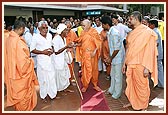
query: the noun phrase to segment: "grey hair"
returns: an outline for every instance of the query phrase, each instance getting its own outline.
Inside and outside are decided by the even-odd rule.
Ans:
[[[68,20],[66,22],[65,20],[65,25],[70,24],[72,27],[72,23]]]
[[[48,25],[47,21],[41,21],[38,23],[38,27],[41,27],[43,25],[41,24],[46,24],[48,27]]]

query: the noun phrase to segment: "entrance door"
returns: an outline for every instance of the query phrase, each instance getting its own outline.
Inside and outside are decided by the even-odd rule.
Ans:
[[[7,26],[9,25],[13,25],[16,19],[16,16],[4,16],[4,20]]]
[[[43,11],[32,11],[33,15],[33,21],[35,22],[39,22],[42,17],[43,19],[44,14],[43,16]]]

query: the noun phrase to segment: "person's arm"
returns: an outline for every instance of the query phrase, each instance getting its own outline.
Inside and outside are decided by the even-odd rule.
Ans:
[[[144,77],[148,77],[150,73],[148,69],[146,68],[145,68],[143,73],[144,75]]]
[[[105,62],[107,65],[111,64],[112,61],[117,54],[118,54],[119,50],[114,50],[114,53],[113,51],[112,56],[108,56],[110,57],[106,59]]]
[[[106,59],[106,62],[107,64],[111,64],[112,61],[118,53],[120,49],[122,42],[120,37],[119,34],[117,34],[112,37],[114,38],[113,41],[111,39],[110,43],[113,44],[113,48],[114,50],[111,56],[110,55],[108,59]]]
[[[113,55],[112,53],[112,57],[111,55],[110,57],[111,62],[117,54],[118,54],[119,50],[114,50]]]
[[[57,55],[61,53],[66,49],[67,49],[67,46],[64,47],[60,49],[56,52],[55,51],[55,55]]]
[[[37,39],[38,36],[34,35],[36,36],[33,36],[30,46],[30,52],[36,54],[40,54],[49,55],[49,56],[53,53],[51,48],[46,49],[42,51],[40,50],[38,50],[36,49]]]
[[[35,49],[31,51],[31,53],[38,54],[50,55],[49,56],[53,53],[52,52],[51,48],[49,48],[42,51],[38,50]]]
[[[74,43],[72,42],[70,43],[66,46],[62,48],[55,52],[56,56],[57,55],[61,53],[66,49],[68,48],[72,48],[74,45]]]
[[[97,48],[91,53],[91,57],[94,57],[96,53],[96,52],[98,49]]]

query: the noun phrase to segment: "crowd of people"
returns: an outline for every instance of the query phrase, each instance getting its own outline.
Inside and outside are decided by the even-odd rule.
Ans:
[[[123,89],[123,75],[126,74],[126,88],[125,93],[130,103],[124,105],[123,107],[132,106],[133,109],[138,110],[146,110],[148,106],[150,93],[149,79],[153,79],[154,87],[159,87],[164,88],[163,56],[163,42],[162,42],[164,35],[164,15],[158,18],[156,17],[144,16],[138,11],[134,11],[127,18],[117,15],[119,14],[103,15],[99,17],[78,19],[69,18],[69,19],[64,18],[60,21],[42,18],[39,22],[33,22],[31,18],[27,21],[21,17],[16,20],[13,26],[8,26],[4,27],[4,80],[7,91],[7,106],[12,106],[17,110],[21,111],[32,110],[37,106],[37,99],[36,86],[39,86],[40,98],[45,102],[47,101],[46,97],[48,96],[52,99],[59,98],[56,92],[63,91],[75,92],[67,88],[74,83],[74,62],[78,62],[80,68],[80,72],[82,85],[81,92],[86,93],[90,81],[93,85],[93,88],[97,91],[102,91],[98,83],[99,72],[104,71],[107,75],[106,79],[110,81],[110,86],[107,90],[107,94],[111,95],[112,98],[117,99],[122,95]]]

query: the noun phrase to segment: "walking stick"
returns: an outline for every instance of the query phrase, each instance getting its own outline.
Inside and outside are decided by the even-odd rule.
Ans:
[[[78,84],[74,71],[73,66],[72,68],[72,64],[70,64],[70,66],[72,70],[75,81],[80,95],[80,96],[83,101],[83,96]],[[67,55],[68,53],[68,58],[70,59],[68,52]]]

